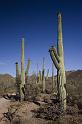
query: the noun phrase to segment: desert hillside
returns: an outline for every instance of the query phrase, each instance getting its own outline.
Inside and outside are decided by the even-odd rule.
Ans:
[[[67,75],[67,90],[68,88],[71,95],[71,91],[73,94],[73,92],[78,95],[82,96],[82,70],[78,70],[76,71],[72,71],[68,74]]]
[[[15,85],[15,78],[12,76],[8,74],[0,74],[0,92],[1,94],[6,92],[10,92],[14,89]]]

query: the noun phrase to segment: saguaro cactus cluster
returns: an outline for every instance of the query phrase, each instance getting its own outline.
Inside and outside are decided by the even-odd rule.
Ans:
[[[63,113],[66,109],[66,91],[65,87],[66,83],[66,79],[64,65],[64,55],[63,50],[62,35],[62,24],[61,13],[58,13],[58,28],[57,43],[57,52],[56,49],[53,45],[49,50],[49,52],[52,60],[57,70],[57,84],[58,96],[60,103],[60,107]]]
[[[21,52],[21,74],[19,74],[19,70],[17,61],[16,63],[16,78],[17,92],[16,90],[17,93],[15,94],[18,94],[21,102],[22,101],[25,99],[25,86],[27,83],[27,79],[28,73],[30,66],[30,59],[28,59],[28,62],[27,67],[25,72],[24,67],[24,38],[22,38]]]
[[[41,70],[38,71],[37,72],[37,83],[41,84],[42,86],[42,91],[44,94],[45,90],[45,67],[44,66],[45,58],[43,57],[42,70],[40,71]],[[49,70],[47,72],[46,78],[48,78]],[[37,70],[38,70],[38,66],[37,65]]]
[[[55,84],[54,79],[54,64],[57,70],[57,91],[58,91],[57,93],[60,104],[60,108],[62,111],[63,113],[66,109],[66,91],[65,87],[66,83],[66,79],[64,65],[64,54],[63,50],[62,35],[62,22],[61,15],[62,14],[58,13],[58,28],[57,43],[57,51],[56,48],[53,46],[51,46],[51,48],[49,50],[50,55],[53,62],[52,67],[52,90],[54,91]],[[28,73],[30,66],[30,59],[28,59],[28,62],[27,67],[25,72],[24,67],[24,38],[22,38],[22,46],[21,61],[21,75],[19,72],[18,63],[16,63],[16,81],[17,89],[17,93],[19,96],[21,101],[25,99],[28,99],[26,98],[28,94],[26,93],[25,93],[27,89],[26,87],[28,83],[27,79],[28,77]],[[45,90],[45,72],[44,63],[45,59],[43,57],[43,60],[42,71],[40,71],[38,72],[37,70],[37,75],[38,79],[37,83],[41,83],[42,85],[42,91],[44,94]],[[46,79],[48,79],[49,69],[47,72]]]

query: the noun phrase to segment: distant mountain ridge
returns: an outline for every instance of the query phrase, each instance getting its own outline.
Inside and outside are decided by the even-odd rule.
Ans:
[[[78,70],[74,71],[75,70],[71,71],[66,71],[66,77],[69,78],[81,78],[82,80],[82,70]],[[14,77],[9,74],[0,74],[0,84],[2,82],[6,82],[4,83],[9,82],[12,81],[10,82],[15,82],[15,77]],[[56,76],[55,75],[55,77],[56,77]]]
[[[82,70],[77,70],[75,71],[67,71],[66,74],[68,76],[71,78],[77,78],[75,77],[82,78]]]
[[[11,83],[9,82],[15,83],[15,78],[12,76],[8,74],[0,74],[0,83],[3,83],[1,82],[6,83]]]

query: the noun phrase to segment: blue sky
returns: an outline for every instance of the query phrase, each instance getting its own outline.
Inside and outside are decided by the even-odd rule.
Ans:
[[[27,63],[28,57],[29,59],[30,57],[31,61],[30,73],[37,70],[37,62],[41,70],[42,66],[42,60],[44,56],[45,58],[45,66],[46,72],[49,67],[51,74],[51,68],[52,62],[50,57],[48,51],[51,45],[57,43],[57,13],[59,10],[62,14],[63,32],[63,38],[65,65],[65,69],[68,70],[73,70],[82,69],[82,59],[81,55],[82,51],[82,1],[80,0],[29,0],[0,0],[0,73],[8,73],[15,76],[15,62],[18,61],[20,66],[21,52],[21,38],[24,37],[25,39],[25,68]],[[55,70],[55,75],[56,73],[56,68]]]

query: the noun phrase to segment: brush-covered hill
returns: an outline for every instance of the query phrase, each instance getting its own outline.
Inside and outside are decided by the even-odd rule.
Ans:
[[[6,93],[9,89],[10,92],[14,89],[15,85],[15,78],[12,76],[8,74],[0,74],[0,93]]]
[[[82,70],[79,70],[75,71],[70,71],[69,75],[68,73],[67,76],[67,85],[66,83],[67,88],[67,92],[69,96],[75,96],[72,98],[77,99],[77,97],[79,101],[80,100],[82,99]]]

